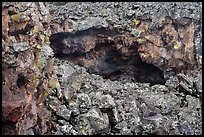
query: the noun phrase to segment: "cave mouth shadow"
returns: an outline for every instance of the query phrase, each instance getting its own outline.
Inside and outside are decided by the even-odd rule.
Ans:
[[[52,39],[51,43],[51,47],[55,47],[54,49],[53,49],[55,53],[54,57],[64,60],[67,60],[75,64],[86,68],[88,73],[100,75],[105,79],[109,79],[113,81],[119,81],[124,80],[128,82],[150,83],[150,86],[157,84],[159,84],[164,85],[166,81],[164,77],[163,71],[161,70],[157,67],[151,64],[149,64],[143,61],[142,60],[139,55],[138,50],[138,43],[131,43],[133,44],[127,46],[125,54],[122,48],[117,48],[117,43],[113,39],[110,43],[110,41],[100,42],[102,41],[98,38],[94,48],[87,52],[81,52],[81,53],[77,51],[72,53],[67,54],[63,54],[60,49],[63,44],[62,37],[60,37],[60,33],[57,33],[53,35],[55,35],[55,39]],[[70,33],[67,35],[72,35],[72,39],[79,36],[82,37],[83,34],[71,34]],[[55,41],[57,42],[57,45],[61,45],[56,51],[56,46]],[[91,33],[85,33],[85,35],[91,35]],[[66,32],[63,32],[63,36],[64,34]],[[107,31],[106,34],[104,35],[107,35]],[[56,39],[59,38],[61,39]],[[66,39],[69,40],[71,39]],[[59,42],[62,41],[61,43]]]

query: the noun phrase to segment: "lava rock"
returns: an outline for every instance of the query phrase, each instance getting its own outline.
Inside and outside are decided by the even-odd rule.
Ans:
[[[109,121],[112,126],[115,125],[120,122],[121,119],[116,108],[112,109],[112,110],[107,112],[108,118],[109,116]]]
[[[63,117],[65,120],[69,121],[69,120],[71,116],[71,111],[67,109],[68,108],[64,105],[60,105],[62,106],[59,106],[59,108],[56,112],[57,115]]]
[[[91,107],[91,101],[88,95],[84,93],[81,93],[77,95],[77,103],[79,106],[79,110],[81,113],[85,113],[88,112],[88,111]]]
[[[111,109],[115,108],[115,104],[114,99],[111,95],[103,95],[100,99],[99,104],[99,108],[104,111],[107,111]]]
[[[73,126],[69,124],[66,124],[60,127],[61,132],[65,134],[66,135],[77,135],[77,133],[73,127]]]
[[[87,112],[89,113],[81,114],[78,116],[77,116],[75,120],[77,124],[77,127],[81,128],[79,130],[80,135],[81,134],[93,135],[96,134],[103,134],[101,133],[105,134],[106,132],[106,134],[110,132],[110,129],[109,122],[107,114],[99,112],[101,111],[96,109],[95,109],[91,109]]]
[[[58,100],[59,99],[54,96],[49,96],[46,101],[46,105],[50,106],[48,107],[51,108],[55,113],[59,108],[59,107],[62,103]]]
[[[133,134],[130,129],[127,128],[127,123],[124,121],[123,121],[119,123],[115,126],[114,125],[113,132],[117,133],[115,134],[117,135],[133,135]]]

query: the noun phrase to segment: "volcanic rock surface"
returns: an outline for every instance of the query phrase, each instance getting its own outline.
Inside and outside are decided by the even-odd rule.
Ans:
[[[43,102],[46,97],[47,91],[51,89],[48,87],[50,80],[52,76],[53,69],[53,65],[52,61],[53,52],[49,45],[49,37],[50,33],[49,29],[50,23],[50,16],[49,12],[48,5],[43,3],[33,3],[29,2],[21,3],[15,2],[17,3],[4,2],[2,9],[2,31],[3,29],[2,38],[2,128],[2,134],[13,134],[11,135],[20,134],[26,135],[31,134],[44,134],[48,131],[48,127],[49,121],[51,114],[44,106]]]
[[[202,32],[202,13],[202,4],[198,2],[167,2],[163,3],[157,2],[86,2],[57,2],[27,2],[23,3],[15,2],[4,2],[2,8],[2,115],[2,134],[13,135],[106,135],[202,135]]]

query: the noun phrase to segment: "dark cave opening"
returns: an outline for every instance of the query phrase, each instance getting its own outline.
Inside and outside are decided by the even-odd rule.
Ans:
[[[82,49],[87,45],[83,43],[83,34],[67,34],[71,35],[71,39],[63,36],[63,40],[58,38],[62,38],[60,33],[55,34],[53,39],[51,35],[51,46],[54,50],[55,54],[55,57],[60,58],[58,59],[68,60],[73,63],[86,68],[89,73],[94,74],[101,75],[105,79],[109,79],[113,81],[116,80],[124,80],[128,82],[150,83],[150,85],[161,84],[165,84],[165,80],[164,78],[163,71],[151,64],[149,64],[141,60],[137,51],[138,47],[138,43],[134,42],[128,45],[123,45],[121,37],[116,35],[116,36],[110,40],[100,40],[103,38],[99,37],[93,39],[94,36],[97,36],[98,32],[101,36],[102,31],[98,31],[96,34],[90,33],[85,34],[93,37],[90,39],[86,39],[86,43],[93,43],[93,40],[95,40],[93,48],[87,51],[76,48],[79,44]],[[56,50],[56,46],[61,47]],[[72,50],[72,52],[67,52],[68,50]],[[65,49],[66,53],[63,52],[63,49]],[[54,42],[57,41],[57,46]],[[73,46],[74,48],[71,49],[69,48]],[[107,35],[107,32],[103,35]],[[115,40],[119,38],[121,40]],[[66,49],[67,46],[69,49]]]

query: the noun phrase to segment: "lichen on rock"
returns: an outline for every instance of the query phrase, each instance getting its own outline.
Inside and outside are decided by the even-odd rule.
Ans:
[[[38,82],[40,77],[41,78],[45,76],[39,69],[36,63],[36,59],[43,61],[43,58],[38,57],[38,54],[47,55],[44,53],[40,53],[40,50],[35,50],[35,45],[43,46],[39,40],[40,39],[39,35],[44,34],[48,38],[50,34],[49,27],[45,27],[42,23],[46,23],[49,24],[49,20],[43,22],[43,18],[47,18],[47,16],[50,16],[48,11],[45,15],[38,12],[40,11],[47,10],[47,4],[41,2],[41,5],[44,5],[44,8],[40,7],[38,3],[24,2],[26,3],[4,3],[3,9],[3,18],[2,22],[4,31],[2,40],[5,41],[5,47],[3,49],[2,62],[3,66],[3,71],[2,69],[3,76],[2,78],[4,82],[3,86],[2,95],[3,104],[2,105],[3,110],[2,123],[5,125],[3,129],[3,134],[10,134],[6,132],[8,127],[12,127],[10,132],[15,131],[11,134],[42,134],[46,133],[48,128],[46,123],[49,119],[49,112],[41,105],[36,104],[39,99],[41,94],[44,95],[44,91],[48,88],[46,83],[42,84],[42,81]],[[32,34],[32,30],[34,26],[40,31]],[[48,41],[44,43],[46,47],[49,45]],[[50,78],[48,78],[44,81],[49,81]],[[22,9],[23,6],[26,9]],[[43,128],[39,128],[40,125]],[[14,61],[12,64],[12,60]]]
[[[2,127],[2,134],[13,135],[202,135],[202,51],[202,32],[201,17],[202,6],[200,2],[167,2],[163,3],[157,2],[86,2],[53,3],[49,2],[2,2]]]

